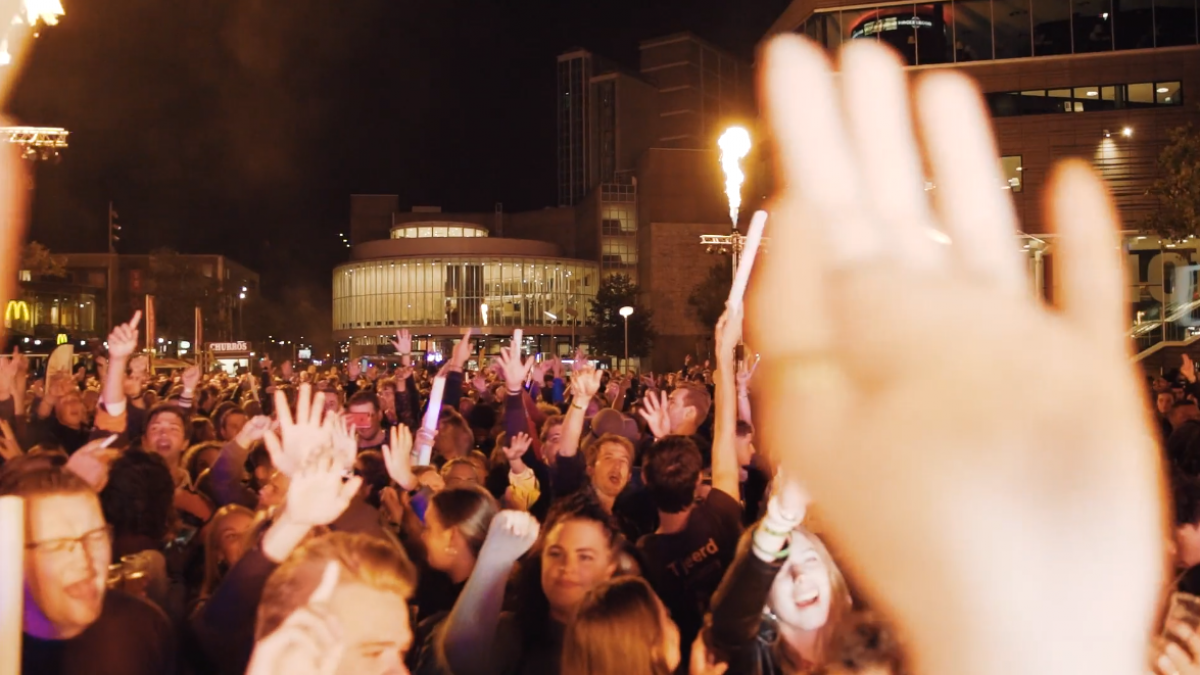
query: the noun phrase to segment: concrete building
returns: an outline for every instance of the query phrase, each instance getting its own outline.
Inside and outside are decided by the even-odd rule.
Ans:
[[[1058,160],[1077,156],[1091,161],[1111,187],[1126,231],[1131,287],[1130,323],[1140,349],[1152,349],[1157,342],[1190,339],[1194,332],[1175,321],[1159,322],[1176,302],[1167,280],[1171,269],[1200,262],[1196,240],[1164,241],[1145,230],[1147,217],[1157,208],[1155,198],[1149,193],[1156,176],[1156,159],[1167,143],[1169,130],[1200,120],[1195,105],[1185,105],[1185,92],[1200,92],[1200,54],[1196,0],[965,0],[919,4],[886,2],[868,6],[846,0],[794,0],[769,33],[798,32],[833,50],[851,39],[875,39],[893,46],[905,57],[914,75],[924,70],[956,67],[976,79],[985,93],[992,115],[1006,181],[1026,236],[1017,243],[1027,252],[1035,290],[1054,297],[1053,237],[1043,216],[1042,196],[1050,167]],[[1191,289],[1184,288],[1177,300],[1191,303]]]
[[[219,255],[153,255],[86,253],[67,253],[53,256],[62,261],[66,274],[62,277],[41,276],[32,270],[21,271],[18,295],[6,306],[5,329],[11,337],[34,340],[59,339],[60,334],[70,341],[86,341],[106,338],[113,320],[126,322],[135,310],[144,308],[146,294],[155,295],[157,299],[158,335],[166,339],[190,339],[194,332],[194,309],[199,304],[203,308],[206,340],[225,341],[236,339],[238,312],[241,306],[243,293],[257,293],[260,275],[227,257]],[[111,317],[109,309],[109,279],[113,281]]]

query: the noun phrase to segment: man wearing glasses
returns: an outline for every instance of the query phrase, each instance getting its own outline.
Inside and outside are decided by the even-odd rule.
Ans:
[[[8,462],[0,473],[0,495],[18,495],[25,499],[26,525],[24,628],[22,672],[50,675],[84,673],[98,675],[170,673],[174,666],[171,628],[165,615],[153,605],[130,595],[106,589],[107,570],[111,557],[111,530],[105,521],[97,494],[84,480],[45,456],[31,456]]]

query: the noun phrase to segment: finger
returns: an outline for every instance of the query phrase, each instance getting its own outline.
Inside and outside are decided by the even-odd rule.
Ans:
[[[287,399],[283,391],[277,390],[274,395],[274,402],[281,428],[289,428],[295,425]]]
[[[772,40],[766,51],[766,113],[771,122],[784,184],[803,201],[812,221],[836,226],[836,232],[828,232],[824,242],[830,249],[836,264],[843,265],[879,254],[882,250],[881,233],[873,227],[862,211],[857,176],[829,62],[822,50],[814,43],[792,36]],[[789,250],[798,243],[793,239],[800,234],[791,228],[781,228],[772,235],[772,246]]]
[[[311,393],[311,387],[306,384],[302,384],[299,389],[299,394],[297,400],[296,419],[302,424],[310,422],[312,406]]]
[[[906,264],[919,269],[929,269],[940,265],[946,255],[943,244],[938,244],[930,234],[933,221],[924,189],[923,172],[909,111],[908,82],[896,52],[872,40],[856,40],[841,51],[841,65],[844,105],[868,204],[873,217],[884,226],[884,234],[893,254]]]
[[[126,325],[131,331],[136,330],[139,324],[142,317],[142,312],[140,309],[135,311],[130,321]]]
[[[317,391],[312,397],[310,424],[315,426],[321,424],[323,416],[325,412],[325,401],[327,397],[326,393],[322,391]]]
[[[1168,641],[1164,649],[1164,656],[1168,659],[1173,666],[1173,673],[1189,672],[1193,669],[1192,660],[1190,656],[1177,644],[1172,641]]]
[[[1061,253],[1061,290],[1056,294],[1060,299],[1058,303],[1065,315],[1087,333],[1107,340],[1114,349],[1126,350],[1126,292],[1124,268],[1119,249],[1118,222],[1111,199],[1101,181],[1083,161],[1074,160],[1062,164],[1054,171],[1050,184],[1050,218],[1061,239],[1058,243]]]
[[[1191,653],[1193,659],[1200,660],[1200,637],[1193,628],[1193,627],[1182,621],[1172,621],[1168,626],[1168,631],[1177,637],[1182,645],[1186,646]]]
[[[266,447],[273,466],[278,470],[285,471],[284,466],[285,460],[284,458],[282,444],[278,436],[273,431],[268,431],[263,436],[263,440]]]
[[[1017,225],[1009,191],[1005,190],[997,159],[999,155],[991,133],[990,120],[975,86],[965,75],[943,71],[926,75],[919,83],[917,91],[918,118],[932,168],[936,189],[934,194],[941,221],[953,243],[951,254],[956,262],[971,273],[1015,292],[1022,292],[1025,282],[1014,239]]]

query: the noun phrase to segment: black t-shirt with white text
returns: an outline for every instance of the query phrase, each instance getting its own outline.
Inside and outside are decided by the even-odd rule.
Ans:
[[[737,499],[714,488],[705,500],[693,507],[685,527],[679,532],[668,534],[648,534],[639,539],[638,546],[645,560],[644,574],[671,614],[681,633],[681,644],[689,646],[701,628],[711,597],[733,559],[741,532],[742,507]]]
[[[104,604],[100,617],[80,635],[68,640],[46,640],[23,634],[22,673],[41,675],[169,675],[176,669],[172,629],[165,613],[149,602],[118,591],[109,590],[105,595]]]

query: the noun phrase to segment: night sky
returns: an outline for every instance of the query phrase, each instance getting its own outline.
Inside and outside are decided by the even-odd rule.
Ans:
[[[165,246],[187,253],[223,252],[261,272],[265,294],[282,298],[285,288],[327,298],[330,269],[347,256],[336,235],[345,229],[350,193],[398,193],[401,207],[431,203],[449,210],[491,210],[495,201],[517,210],[554,205],[554,56],[570,47],[585,47],[637,69],[637,41],[686,29],[749,60],[758,39],[788,4],[788,0],[699,0],[580,2],[565,0],[499,0],[415,2],[400,0],[185,0],[62,0],[67,16],[36,41],[9,110],[21,123],[69,128],[71,145],[60,165],[39,166],[32,236],[57,251],[103,251],[107,201],[112,198],[125,228],[120,251],[135,253]]]

